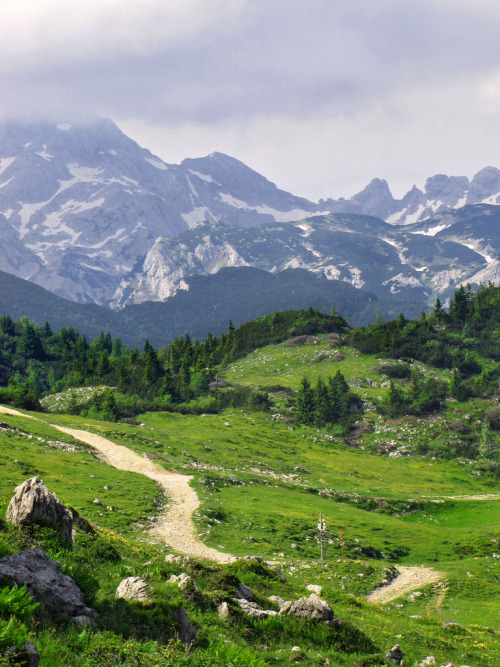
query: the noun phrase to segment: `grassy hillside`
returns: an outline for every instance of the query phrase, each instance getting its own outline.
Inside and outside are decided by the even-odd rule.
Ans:
[[[495,362],[483,353],[496,354],[494,324],[481,339],[468,339],[469,355],[455,352],[450,341],[461,341],[461,333],[435,328],[441,355],[452,354],[462,364],[469,393],[460,400],[447,396],[435,409],[390,417],[387,409],[390,392],[410,397],[428,381],[452,383],[455,373],[445,365],[430,366],[421,361],[388,359],[386,350],[364,353],[347,343],[360,342],[341,326],[336,334],[318,333],[284,341],[275,325],[276,343],[259,348],[217,370],[219,395],[266,395],[266,407],[230,407],[210,413],[148,412],[123,422],[105,422],[73,415],[31,413],[45,422],[4,414],[0,416],[0,502],[4,511],[17,483],[38,474],[59,497],[99,527],[94,538],[78,532],[73,553],[64,548],[49,529],[18,530],[0,522],[0,556],[38,544],[61,563],[64,571],[73,576],[100,615],[102,624],[94,629],[75,629],[49,618],[28,625],[28,637],[42,652],[42,665],[239,665],[303,664],[357,667],[386,666],[385,653],[398,642],[402,647],[407,665],[414,666],[432,654],[438,666],[446,664],[492,667],[500,663],[499,614],[500,491],[498,481],[498,394]],[[51,428],[50,423],[95,432],[157,462],[167,470],[188,473],[202,503],[193,517],[201,540],[209,546],[240,557],[250,554],[278,563],[287,578],[286,584],[260,563],[242,561],[222,566],[195,561],[165,562],[166,546],[152,540],[146,531],[162,502],[154,482],[134,474],[116,471],[98,460],[89,448]],[[333,377],[339,370],[364,408],[355,413],[355,422],[319,428],[296,421],[297,403],[304,376],[316,387],[319,378]],[[266,597],[276,594],[289,601],[308,595],[307,584],[323,586],[321,597],[331,604],[342,625],[335,630],[311,621],[278,616],[258,621],[243,615],[232,601],[237,580],[253,589],[259,608],[277,609]],[[366,602],[366,596],[394,573],[394,565],[425,566],[441,573],[441,579],[383,605]],[[155,603],[143,606],[115,600],[114,593],[122,577],[141,575],[154,589]],[[198,630],[197,643],[187,649],[175,641],[175,609],[182,605]],[[403,324],[362,333],[374,347],[391,331],[395,342],[418,333],[418,326]],[[320,512],[326,522],[328,543],[325,561],[321,561],[317,527]],[[182,591],[168,582],[169,576],[187,571],[196,587]],[[216,607],[222,600],[230,603],[230,620],[220,619]],[[253,336],[262,331],[263,321],[248,327]],[[489,457],[482,456],[481,441],[488,437]],[[248,341],[242,333],[225,341]],[[0,617],[0,634],[9,614]]]

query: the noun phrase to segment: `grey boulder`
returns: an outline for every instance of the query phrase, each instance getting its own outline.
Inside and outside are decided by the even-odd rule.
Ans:
[[[15,489],[15,493],[10,502],[6,514],[6,520],[15,525],[24,526],[34,524],[47,524],[55,527],[70,548],[73,544],[72,532],[73,520],[73,514],[58,499],[54,493],[50,492],[44,483],[36,477],[32,477],[24,482]]]
[[[53,607],[59,616],[63,616],[71,618],[87,617],[92,622],[97,620],[98,616],[96,611],[86,606],[83,594],[72,578],[62,573],[60,564],[51,558],[43,551],[39,549],[22,551],[0,559],[0,577],[5,577],[9,579],[20,587],[26,584],[29,593],[38,601],[45,605]]]

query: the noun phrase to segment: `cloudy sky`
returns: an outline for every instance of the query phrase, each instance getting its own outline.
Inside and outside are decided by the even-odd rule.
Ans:
[[[351,196],[375,176],[387,179],[395,195],[401,195],[414,183],[422,187],[428,175],[439,173],[472,175],[485,165],[500,166],[500,5],[497,0],[181,0],[0,0],[0,115],[42,115],[64,120],[87,114],[109,116],[131,137],[170,163],[218,150],[237,157],[285,189],[310,198]]]

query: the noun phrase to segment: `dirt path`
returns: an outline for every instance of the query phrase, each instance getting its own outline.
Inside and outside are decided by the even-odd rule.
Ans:
[[[150,533],[160,538],[170,547],[179,553],[199,558],[205,558],[221,563],[234,561],[234,557],[206,546],[197,539],[191,517],[194,511],[198,508],[200,503],[196,493],[189,485],[192,476],[170,473],[157,464],[142,457],[126,447],[115,443],[100,436],[86,431],[68,428],[51,424],[52,427],[75,438],[91,446],[99,452],[104,462],[118,469],[145,475],[162,487],[171,502],[165,511],[158,518],[157,522]],[[35,419],[36,418],[6,407],[0,406],[0,412]]]
[[[427,568],[419,567],[413,567],[397,566],[397,569],[400,574],[389,585],[381,587],[372,592],[367,598],[369,602],[376,602],[380,604],[384,604],[398,598],[407,593],[429,584],[442,580],[445,574]]]

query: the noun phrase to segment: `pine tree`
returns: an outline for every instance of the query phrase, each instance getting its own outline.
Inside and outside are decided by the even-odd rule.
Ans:
[[[315,407],[314,412],[314,422],[317,427],[322,427],[333,420],[331,420],[330,398],[328,390],[321,377],[319,377],[314,392],[314,403]]]
[[[314,392],[308,380],[304,377],[301,381],[296,403],[296,414],[298,422],[307,425],[312,425],[315,414],[315,409]]]

